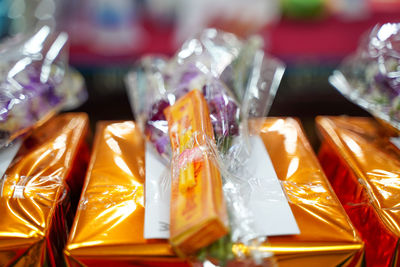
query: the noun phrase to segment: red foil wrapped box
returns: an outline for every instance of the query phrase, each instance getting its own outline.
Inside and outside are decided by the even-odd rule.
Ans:
[[[319,158],[323,168],[347,213],[363,239],[366,253],[365,258],[366,266],[400,266],[399,262],[400,212],[400,150],[390,141],[394,134],[393,130],[382,126],[371,118],[347,117],[317,117],[316,122],[322,137],[322,145],[319,152]]]

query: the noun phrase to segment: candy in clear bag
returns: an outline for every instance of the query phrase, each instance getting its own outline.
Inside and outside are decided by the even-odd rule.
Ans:
[[[400,130],[400,23],[385,23],[387,24],[377,25],[364,38],[361,42],[357,51],[352,55],[345,59],[339,67],[329,78],[330,83],[341,93],[350,100],[363,108],[382,121],[390,124]]]
[[[138,68],[127,76],[128,91],[135,116],[150,145],[153,145],[167,166],[172,163],[172,172],[181,165],[175,158],[185,158],[188,164],[196,164],[197,154],[212,159],[222,177],[222,188],[229,215],[231,234],[207,248],[202,249],[198,255],[201,259],[201,254],[212,255],[223,263],[232,258],[232,242],[241,242],[255,249],[248,255],[259,263],[267,255],[256,254],[257,248],[265,239],[261,240],[254,231],[252,214],[241,195],[251,177],[251,172],[246,173],[249,177],[237,178],[244,173],[246,159],[251,151],[246,140],[256,129],[249,130],[248,121],[265,116],[272,102],[285,68],[281,62],[264,54],[261,40],[257,37],[244,41],[231,34],[212,29],[207,29],[195,37],[187,41],[170,61],[164,58],[146,57],[139,63]],[[195,149],[191,146],[178,153],[171,150],[171,142],[168,133],[174,125],[168,125],[165,114],[166,110],[173,108],[177,101],[188,96],[194,90],[205,100],[214,135],[212,139],[206,138],[207,142]],[[183,133],[188,142],[196,140],[196,136],[204,136],[204,132],[200,128],[190,133]]]
[[[5,41],[0,47],[0,134],[0,146],[4,146],[20,135],[25,133],[30,129],[41,124],[61,109],[77,107],[86,100],[86,93],[84,84],[80,74],[73,70],[68,70],[68,35],[64,33],[53,33],[49,26],[44,26],[32,34],[20,35]]]

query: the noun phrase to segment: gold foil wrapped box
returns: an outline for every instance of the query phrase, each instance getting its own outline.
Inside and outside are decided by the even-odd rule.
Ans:
[[[64,253],[69,266],[136,266],[185,266],[189,264],[181,259],[177,258],[167,240],[146,240],[143,236],[144,214],[144,199],[143,188],[145,171],[144,154],[144,140],[138,127],[131,120],[122,122],[103,122],[98,125],[91,161],[79,207],[67,245]],[[299,235],[269,237],[261,249],[273,252],[279,266],[361,266],[363,259],[364,245],[350,221],[324,174],[314,153],[305,136],[299,123],[292,118],[270,118],[263,120],[260,135],[271,158],[274,167],[284,189],[300,230]],[[233,247],[234,253],[248,253],[248,248],[236,243]],[[240,262],[229,263],[235,265]]]
[[[86,139],[88,128],[88,118],[86,114],[78,113],[71,113],[57,116],[49,120],[26,137],[14,158],[0,181],[0,266],[61,266],[63,259],[61,252],[66,241],[68,230],[68,225],[72,222],[74,206],[74,199],[78,198],[82,184],[89,156]]]

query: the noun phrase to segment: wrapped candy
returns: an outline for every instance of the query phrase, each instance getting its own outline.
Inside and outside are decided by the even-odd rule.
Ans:
[[[177,257],[167,239],[144,239],[144,223],[145,141],[138,125],[131,121],[121,122],[100,122],[97,127],[91,160],[78,210],[64,253],[68,266],[190,266],[187,260]],[[266,118],[258,121],[261,140],[269,154],[274,168],[281,184],[284,189],[300,230],[299,235],[272,236],[258,248],[262,251],[274,253],[277,264],[282,267],[289,266],[363,266],[364,245],[329,184],[299,123],[291,118]],[[236,242],[231,247],[233,255],[251,254],[252,248]],[[234,262],[230,261],[227,266],[242,266],[247,263],[252,267],[250,258]],[[275,218],[266,218],[263,224],[268,224]],[[258,189],[267,194],[267,186]],[[273,199],[273,205],[279,204]],[[279,216],[281,209],[274,216]]]
[[[64,33],[55,34],[51,32],[50,27],[44,26],[33,34],[25,36],[18,36],[13,39],[6,40],[0,47],[0,147],[5,145],[20,135],[25,133],[30,129],[43,123],[60,109],[76,107],[86,100],[86,92],[80,75],[75,71],[68,71],[68,53],[67,49],[68,35]]]
[[[222,190],[222,180],[218,169],[215,163],[207,154],[202,151],[202,147],[207,146],[207,138],[214,142],[214,135],[205,99],[199,91],[194,90],[178,100],[174,105],[166,109],[165,112],[169,126],[169,130],[172,148],[176,156],[174,156],[175,169],[172,170],[171,205],[170,241],[174,246],[177,253],[183,255],[189,255],[225,236],[228,232],[228,216]]]
[[[209,140],[205,146],[207,150],[200,153],[211,154],[211,160],[221,172],[223,168],[224,197],[227,202],[231,235],[227,240],[225,248],[218,248],[222,251],[230,251],[231,241],[251,244],[255,249],[260,241],[253,229],[253,221],[251,212],[246,206],[246,201],[240,196],[248,185],[251,175],[246,169],[245,159],[251,153],[248,140],[249,135],[248,122],[249,118],[264,116],[271,105],[284,70],[283,64],[277,60],[266,56],[261,49],[263,43],[256,37],[244,41],[231,34],[211,29],[207,29],[194,38],[188,40],[170,61],[159,58],[143,58],[138,69],[128,75],[127,82],[135,115],[140,126],[147,138],[167,164],[171,164],[172,169],[179,163],[171,159],[175,157],[185,157],[179,154],[191,153],[185,148],[174,154],[168,132],[172,135],[174,124],[166,120],[167,112],[171,120],[175,120],[171,114],[179,117],[180,111],[176,106],[184,98],[190,99],[189,95],[200,95],[205,101],[208,119],[201,111],[188,117],[189,125],[196,120],[210,121],[211,125],[199,123],[197,128],[192,125],[193,134],[206,135]],[[186,248],[179,246],[175,247],[178,253],[186,250],[192,253],[210,243],[204,239],[204,243],[192,241],[186,244]],[[214,241],[224,233],[224,218],[222,214],[220,231],[216,231],[206,237]],[[209,191],[217,200],[219,197],[219,183],[214,192]],[[175,225],[180,219],[171,219],[171,228],[175,235]],[[196,236],[198,226],[189,231],[195,231],[187,235],[189,241],[191,235]],[[170,240],[173,244],[184,242],[185,238],[181,238],[179,242],[175,242],[175,236],[171,236]],[[223,200],[214,201],[216,206],[224,207]],[[197,196],[201,194],[210,195],[205,191],[194,190]],[[185,198],[178,198],[178,207],[184,204]],[[221,179],[214,173],[210,179],[215,181]],[[172,204],[171,217],[175,216],[175,204]],[[190,105],[181,109],[190,111]],[[193,135],[187,135],[187,140],[193,139]],[[195,106],[200,110],[206,110],[200,106]],[[211,136],[205,129],[211,130]],[[200,213],[195,213],[197,220]],[[179,180],[184,178],[180,175]],[[170,190],[165,187],[164,191]],[[236,178],[242,176],[247,178]]]
[[[0,181],[0,211],[1,215],[0,226],[0,266],[63,266],[63,257],[60,253],[66,241],[69,228],[72,222],[74,211],[76,207],[89,157],[89,151],[85,140],[88,129],[88,118],[86,114],[72,113],[56,116],[34,130],[22,143],[18,150],[19,139],[0,151],[3,169],[7,156],[11,162]],[[12,159],[14,147],[17,155]]]
[[[284,71],[284,65],[279,60],[265,55],[261,49],[263,44],[259,38],[253,37],[246,41],[242,41],[232,34],[210,29],[206,29],[198,36],[185,42],[182,47],[170,61],[163,58],[151,57],[143,58],[136,69],[128,74],[126,81],[133,110],[137,121],[150,142],[154,145],[158,152],[167,159],[171,158],[171,154],[167,123],[163,112],[166,107],[174,104],[176,100],[192,90],[200,90],[205,98],[207,103],[218,147],[222,148],[226,143],[228,136],[237,136],[239,132],[239,123],[250,117],[261,117],[265,115],[272,103]]]
[[[344,117],[318,117],[316,123],[323,140],[319,155],[320,161],[336,193],[352,222],[359,232],[365,244],[365,260],[366,266],[396,266],[399,253],[398,243],[400,238],[400,219],[398,211],[400,178],[399,174],[400,160],[400,153],[397,147],[391,142],[392,138],[397,136],[399,132],[394,132],[383,127],[371,118]]]
[[[400,130],[400,23],[387,23],[375,26],[368,35],[364,38],[355,54],[347,58],[333,74],[329,79],[330,83],[341,93],[351,101],[357,104],[369,112],[376,117],[390,124]]]

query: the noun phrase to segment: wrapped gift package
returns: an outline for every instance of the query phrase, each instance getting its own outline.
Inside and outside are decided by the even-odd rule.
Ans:
[[[78,209],[64,253],[68,266],[149,266],[188,266],[188,262],[177,257],[167,239],[144,239],[143,233],[144,223],[144,209],[145,143],[140,130],[133,121],[103,122],[98,124],[91,159]],[[269,237],[268,242],[262,246],[262,250],[274,253],[279,266],[359,266],[363,263],[364,245],[328,182],[298,122],[290,118],[270,118],[263,121],[260,135],[270,156],[279,179],[287,195],[287,199],[294,214],[300,231],[299,235]],[[245,254],[248,248],[236,243],[233,247],[234,253]]]
[[[274,252],[280,266],[358,266],[362,264],[363,256],[363,243],[357,233],[332,189],[300,125],[294,118],[270,118],[265,121],[260,133],[269,154],[278,177],[287,195],[289,203],[297,221],[300,231],[300,235],[268,237],[270,244],[266,248]]]
[[[64,252],[68,266],[109,266],[113,264],[117,266],[135,266],[134,263],[140,266],[177,266],[184,265],[183,261],[175,257],[172,248],[166,240],[146,240],[143,236],[144,212],[144,140],[140,131],[133,122],[129,121],[111,123],[100,122],[97,127],[92,153],[84,187],[70,235]]]
[[[68,225],[72,224],[74,206],[79,196],[89,157],[89,151],[86,141],[88,129],[88,118],[86,114],[80,113],[66,113],[53,118],[37,128],[23,140],[16,140],[7,147],[1,150],[1,168],[4,168],[5,172],[0,181],[0,266],[62,266],[63,257],[61,253],[66,241],[68,232]],[[9,166],[4,166],[8,156]],[[15,150],[14,155],[11,150]]]
[[[399,250],[398,246],[400,234],[399,194],[400,186],[400,152],[396,146],[396,139],[393,130],[378,123],[373,118],[347,117],[317,117],[317,125],[323,140],[319,155],[321,163],[331,183],[346,211],[365,243],[365,257],[367,266],[397,266]]]

